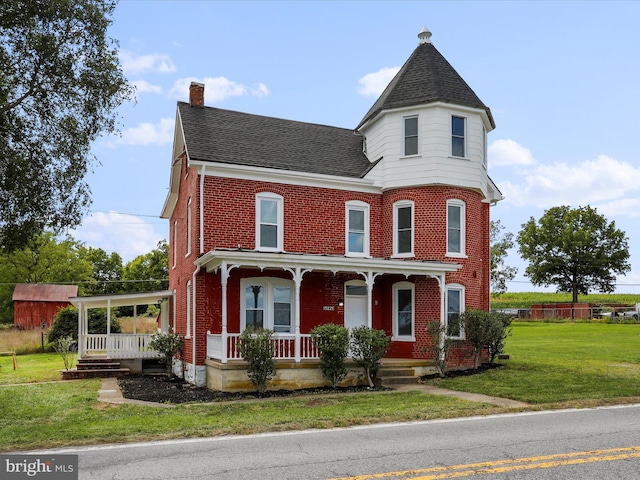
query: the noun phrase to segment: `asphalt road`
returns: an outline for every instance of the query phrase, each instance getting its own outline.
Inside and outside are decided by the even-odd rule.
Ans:
[[[287,479],[342,479],[357,475],[359,479],[421,479],[470,478],[475,480],[492,479],[578,479],[583,480],[640,479],[640,405],[590,409],[555,411],[371,426],[341,429],[267,434],[66,449],[56,452],[79,455],[79,479],[99,480],[204,479],[234,480],[239,479],[280,480]]]

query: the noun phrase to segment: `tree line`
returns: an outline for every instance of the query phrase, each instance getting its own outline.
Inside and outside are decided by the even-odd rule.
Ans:
[[[0,251],[0,323],[13,323],[13,305],[12,296],[15,285],[19,283],[38,283],[69,284],[78,286],[78,295],[88,295],[111,294],[164,290],[168,288],[168,245],[165,240],[159,241],[156,248],[125,263],[118,253],[108,253],[100,248],[93,248],[75,240],[69,236],[59,240],[52,232],[45,232],[28,241],[26,246],[8,253]]]

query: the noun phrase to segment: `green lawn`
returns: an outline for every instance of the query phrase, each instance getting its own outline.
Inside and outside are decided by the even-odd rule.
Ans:
[[[18,371],[11,370],[11,357],[0,357],[0,452],[87,444],[249,433],[314,428],[324,428],[385,422],[486,415],[506,410],[488,404],[468,402],[456,398],[432,396],[419,392],[366,393],[343,395],[324,395],[200,405],[181,405],[168,408],[127,405],[105,405],[97,402],[100,380],[13,385],[41,380],[59,379],[63,361],[55,354],[18,356]],[[505,351],[512,357],[504,363],[504,367],[473,376],[446,379],[438,382],[442,387],[512,398],[531,403],[533,409],[596,405],[640,401],[640,325],[569,323],[516,323]]]
[[[442,387],[505,397],[537,404],[577,401],[616,399],[624,397],[640,397],[640,325],[588,323],[557,323],[515,322],[512,335],[507,340],[505,352],[510,355],[503,368],[475,376],[446,379],[439,382]]]

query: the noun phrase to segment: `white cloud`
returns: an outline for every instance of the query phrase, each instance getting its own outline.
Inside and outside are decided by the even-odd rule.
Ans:
[[[535,163],[530,150],[520,145],[516,142],[510,139],[497,139],[488,148],[488,158],[490,167],[516,165],[531,165]]]
[[[365,74],[359,81],[359,85],[357,92],[361,95],[365,96],[378,97],[397,73],[400,69],[400,67],[384,67],[376,72]]]
[[[156,85],[152,85],[144,80],[140,79],[132,82],[136,89],[136,93],[149,93],[162,94],[162,87]]]
[[[637,198],[626,198],[600,204],[597,207],[599,213],[608,217],[622,215],[632,218],[640,218],[640,198],[636,197]]]
[[[252,87],[237,83],[224,77],[208,77],[204,79],[199,79],[192,77],[177,79],[169,93],[169,97],[180,99],[188,99],[189,87],[192,81],[205,84],[205,104],[211,104],[220,102],[230,97],[239,96],[251,96],[264,97],[271,94],[268,88],[264,83],[259,83],[256,87]]]
[[[498,183],[499,188],[506,198],[505,202],[520,206],[533,206],[541,208],[562,205],[579,206],[601,204],[605,202],[614,205],[611,201],[619,201],[621,206],[631,209],[633,202],[623,198],[627,193],[640,190],[640,168],[636,168],[626,162],[622,162],[605,155],[600,155],[595,159],[572,165],[564,163],[541,164],[515,171],[513,177],[519,180]]]
[[[176,66],[167,54],[152,54],[140,55],[127,50],[120,50],[119,57],[122,64],[123,71],[125,74],[134,73],[157,72],[155,73],[170,73],[176,71]]]
[[[152,225],[135,216],[111,211],[112,212],[97,212],[84,219],[81,225],[70,233],[75,239],[95,248],[101,248],[108,253],[117,252],[123,259],[125,263],[140,255],[146,254],[156,248],[158,242],[164,238],[155,231]]]
[[[149,145],[151,144],[160,146],[169,144],[173,141],[174,125],[174,120],[170,118],[163,118],[158,123],[154,124],[146,122],[142,123],[135,127],[129,128],[122,132],[122,136],[117,138],[115,141],[116,144],[138,145]]]

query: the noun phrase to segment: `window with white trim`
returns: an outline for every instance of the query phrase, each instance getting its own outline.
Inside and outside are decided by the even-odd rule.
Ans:
[[[172,265],[174,269],[176,268],[177,264],[177,221],[174,221],[173,223],[172,254]]]
[[[466,213],[465,204],[462,200],[454,199],[449,199],[446,204],[447,212],[447,256],[465,257],[465,235]]]
[[[463,285],[455,284],[448,284],[446,287],[446,296],[447,328],[447,335],[452,338],[457,339],[464,339],[464,326],[459,322],[460,316],[464,311],[464,306],[465,302],[464,297],[465,289]]]
[[[464,117],[452,116],[451,126],[452,142],[451,152],[452,156],[459,157],[465,157],[465,142],[466,124],[466,120]]]
[[[271,329],[277,333],[293,333],[293,324],[294,284],[291,280],[267,277],[257,277],[241,279],[241,331],[248,327]]]
[[[189,197],[187,205],[187,249],[185,257],[191,255],[192,229],[192,199],[193,198]]]
[[[273,193],[264,192],[256,195],[256,250],[265,251],[283,251],[283,197]]]
[[[415,299],[415,287],[413,283],[407,282],[400,282],[393,285],[393,334],[394,340],[415,341],[414,331],[415,307],[414,309]]]
[[[394,232],[393,243],[393,256],[404,256],[408,257],[414,255],[414,203],[411,201],[399,201],[394,204],[393,219],[393,228]]]
[[[351,201],[346,203],[345,210],[345,230],[345,251],[347,256],[369,256],[369,220],[370,206],[366,203],[358,201]]]
[[[190,338],[191,334],[191,307],[192,297],[191,299],[192,294],[191,281],[186,282],[186,331],[185,338]]]
[[[404,117],[404,150],[403,152],[405,156],[414,155],[418,155],[418,118],[419,117],[415,116],[410,117]]]

